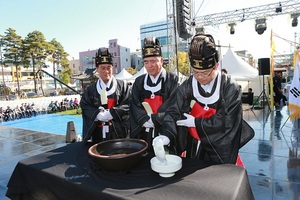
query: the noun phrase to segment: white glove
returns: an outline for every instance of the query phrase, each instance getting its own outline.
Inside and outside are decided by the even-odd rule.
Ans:
[[[195,117],[192,116],[192,115],[185,113],[184,112],[184,116],[188,118],[183,120],[179,120],[175,123],[179,126],[194,127],[195,127]]]
[[[107,121],[104,115],[104,110],[103,112],[99,112],[96,118],[96,120],[103,121]]]
[[[152,142],[152,146],[153,144],[154,146],[157,141],[158,140],[162,140],[164,145],[168,145],[170,143],[170,139],[166,136],[164,135],[160,135],[156,137],[155,137]]]
[[[106,119],[108,121],[113,119],[113,116],[111,114],[109,109],[108,109],[104,111],[104,116]]]
[[[113,119],[112,115],[111,115],[109,110],[105,110],[98,113],[100,114],[97,115],[97,119],[100,121],[105,121],[106,122],[112,119]]]

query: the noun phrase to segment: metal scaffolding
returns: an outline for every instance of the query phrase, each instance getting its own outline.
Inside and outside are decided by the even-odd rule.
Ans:
[[[265,18],[282,15],[289,14],[291,18],[295,17],[297,19],[300,15],[300,4],[299,0],[291,0],[287,1],[283,1],[276,3],[269,4],[252,7],[239,9],[217,13],[205,15],[197,17],[194,16],[194,7],[191,8],[195,26],[192,28],[196,28],[208,26],[217,27],[222,24],[227,24],[233,26],[245,21],[245,20],[249,20]],[[168,30],[168,59],[170,63],[170,68],[177,69],[177,63],[171,63],[172,59],[177,60],[178,45],[183,42],[179,38],[177,33],[176,20],[176,9],[174,8],[176,5],[176,0],[166,0],[166,14]],[[191,4],[194,6],[194,3]]]
[[[259,6],[240,9],[218,13],[205,15],[203,16],[196,17],[195,20],[196,26],[217,26],[221,24],[240,23],[246,20],[248,20],[260,18],[264,17],[266,18],[274,16],[283,15],[285,14],[300,13],[300,4],[299,0],[291,0],[287,1],[281,1],[281,2],[264,5]]]
[[[171,62],[173,58],[177,58],[177,31],[175,14],[174,9],[175,11],[175,0],[166,0],[166,11],[167,17],[166,15],[167,21],[167,34],[168,42],[167,40],[168,55],[168,59],[170,68],[174,70],[175,69],[177,69],[177,64]]]

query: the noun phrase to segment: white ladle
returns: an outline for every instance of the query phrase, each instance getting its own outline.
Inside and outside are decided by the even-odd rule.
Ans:
[[[159,140],[155,140],[153,144],[153,147],[155,155],[158,160],[166,165],[168,164],[168,162],[166,158],[164,147],[163,140],[161,139],[157,139]]]

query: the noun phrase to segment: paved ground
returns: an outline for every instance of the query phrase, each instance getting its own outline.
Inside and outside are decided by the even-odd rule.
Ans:
[[[244,118],[255,130],[255,137],[239,151],[248,172],[251,186],[256,199],[261,200],[296,199],[300,199],[300,155],[298,154],[300,145],[299,139],[300,137],[299,129],[293,130],[293,124],[288,118],[287,106],[277,111],[269,111],[268,106],[263,109],[250,109],[249,105],[244,105]],[[30,131],[6,127],[2,125],[0,129],[0,199],[5,199],[6,185],[15,166],[19,160],[65,145],[65,136]]]

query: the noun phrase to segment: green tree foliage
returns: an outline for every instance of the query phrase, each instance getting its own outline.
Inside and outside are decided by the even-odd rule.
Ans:
[[[32,32],[31,32],[25,37],[24,42],[24,51],[26,52],[27,60],[28,60],[27,64],[30,64],[31,62],[32,67],[36,67],[39,69],[40,69],[44,66],[47,59],[48,53],[51,46],[49,44],[46,40],[43,34],[39,31],[34,31]]]
[[[12,92],[10,87],[8,87],[4,85],[0,84],[0,96],[5,96],[11,93]]]
[[[39,31],[33,31],[28,34],[23,41],[23,46],[26,57],[27,63],[24,65],[29,67],[30,63],[33,69],[34,83],[35,91],[37,94],[37,79],[36,72],[44,67],[45,67],[45,62],[46,62],[50,46],[48,42],[46,40],[43,34]]]
[[[48,53],[52,56],[49,57],[49,61],[53,63],[53,65],[56,65],[57,69],[60,65],[63,69],[60,74],[59,76],[61,81],[65,83],[66,84],[70,83],[70,78],[73,72],[69,65],[69,61],[67,58],[69,55],[64,49],[62,45],[55,39],[52,39],[49,44],[50,44],[50,48]]]
[[[17,77],[18,93],[19,96],[20,94],[20,86],[19,81],[20,83],[19,77],[20,79],[19,66],[24,63],[24,59],[23,42],[22,37],[18,35],[14,29],[10,28],[5,32],[5,36],[2,37],[2,45],[4,45],[4,51],[5,53],[3,54],[4,58],[2,60],[4,66],[15,66],[15,72],[14,76]]]
[[[127,68],[126,67],[127,72],[128,72],[132,75],[136,74],[137,72],[137,70],[131,67]]]
[[[16,33],[16,29],[8,28],[4,35],[0,35],[1,42],[4,52],[3,64],[7,66],[11,65],[16,66],[16,72],[18,72],[18,66],[22,66],[26,68],[32,67],[33,71],[35,90],[37,93],[37,82],[42,76],[42,74],[37,74],[38,70],[47,67],[46,62],[51,62],[56,65],[55,67],[61,69],[57,71],[61,74],[58,74],[59,79],[66,84],[70,83],[70,78],[72,73],[72,69],[70,68],[68,59],[66,58],[69,56],[67,52],[65,52],[63,46],[55,39],[53,39],[49,42],[47,42],[42,32],[38,31],[34,31],[27,34],[27,35],[24,39]],[[42,81],[40,81],[41,87],[42,89]],[[19,88],[19,80],[17,78],[18,84]]]
[[[64,69],[61,73],[60,76],[60,80],[66,84],[70,83],[70,72],[67,72],[69,71]]]
[[[3,47],[4,45],[3,63],[6,64],[6,63],[11,64],[17,66],[21,64],[22,60],[22,50],[23,42],[22,37],[17,34],[16,31],[16,30],[10,28],[5,32],[5,36],[2,37]]]
[[[179,72],[186,76],[189,76],[190,75],[190,71],[189,62],[188,53],[184,52],[178,52],[178,66]]]
[[[24,39],[16,33],[16,29],[8,28],[4,36],[0,35],[0,37],[4,52],[3,64],[9,63],[5,66],[11,65],[27,67],[27,68],[32,67],[35,75],[38,70],[43,68],[48,67],[45,63],[48,61],[56,64],[56,67],[62,69],[57,71],[62,74],[58,74],[64,83],[68,84],[70,81],[70,77],[72,74],[72,70],[69,65],[69,62],[67,58],[69,55],[64,49],[62,45],[55,39],[53,39],[49,42],[47,42],[42,32],[38,31],[34,31],[29,33]],[[38,74],[37,78],[41,77]]]
[[[190,74],[190,68],[188,54],[187,52],[178,52],[177,55],[177,63],[174,56],[169,63],[164,65],[164,68],[168,71],[177,71],[178,68],[178,70],[179,72],[186,76],[189,76]],[[173,69],[176,67],[177,64],[177,69]]]

